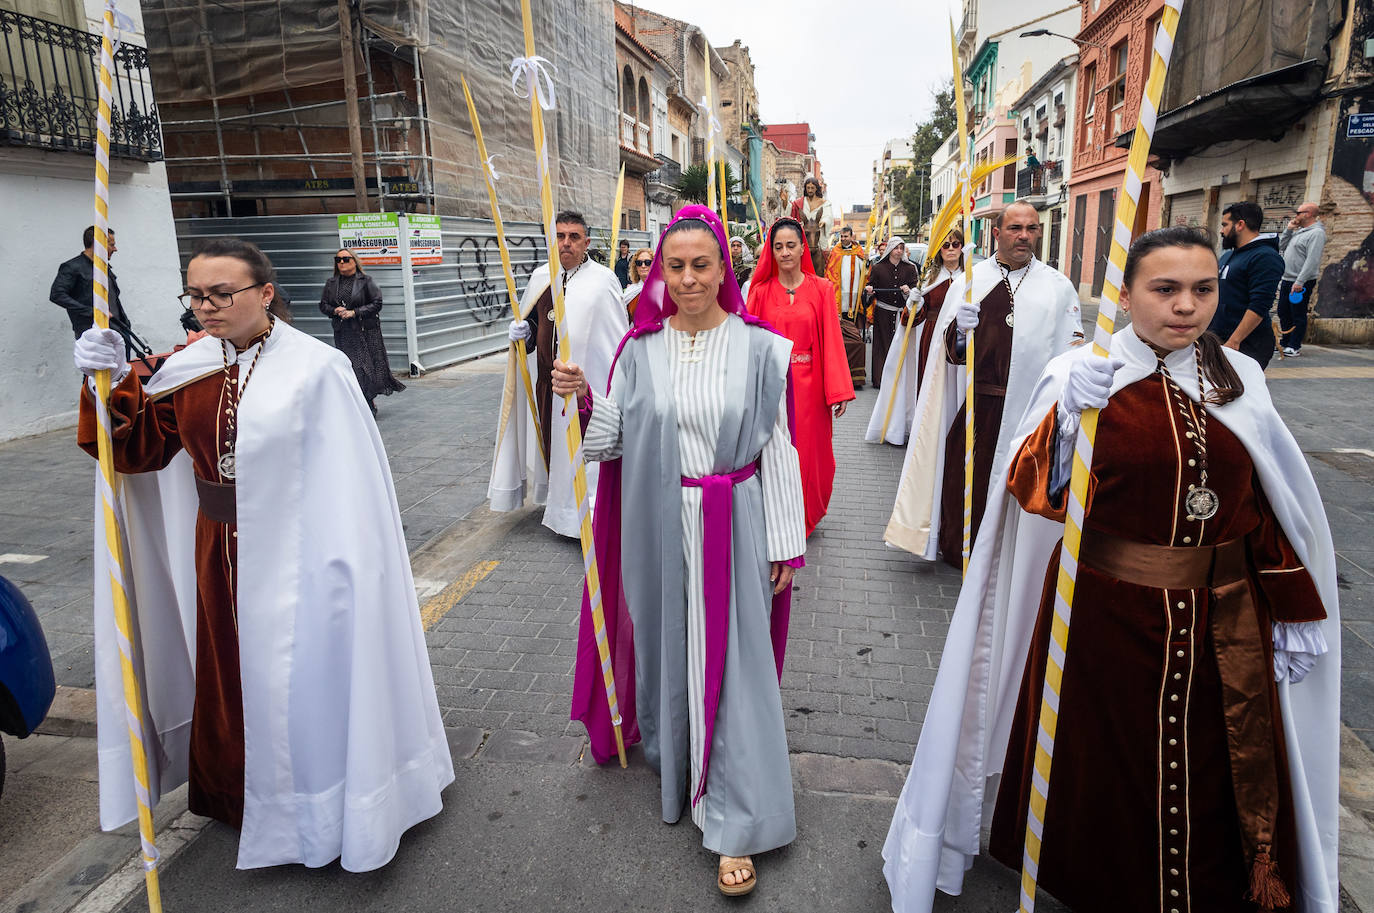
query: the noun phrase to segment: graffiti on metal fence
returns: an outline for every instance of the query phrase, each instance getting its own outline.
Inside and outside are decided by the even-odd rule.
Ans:
[[[477,237],[464,235],[456,244],[458,277],[462,297],[469,307],[471,315],[480,323],[487,326],[510,316],[511,309],[501,263],[499,246],[494,236]],[[533,272],[542,261],[542,247],[536,237],[507,237],[507,243],[512,263],[512,270],[518,290],[523,290]]]

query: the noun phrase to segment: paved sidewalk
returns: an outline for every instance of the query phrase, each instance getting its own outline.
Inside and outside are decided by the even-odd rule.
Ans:
[[[405,393],[380,401],[381,419],[416,572],[441,708],[461,768],[442,817],[409,835],[395,864],[370,877],[288,868],[259,873],[233,872],[232,832],[213,824],[163,872],[169,909],[315,908],[329,904],[359,909],[430,909],[441,896],[450,909],[536,909],[556,895],[568,907],[601,901],[622,905],[632,890],[657,885],[648,907],[667,910],[721,907],[710,891],[710,865],[689,822],[668,829],[657,822],[653,776],[637,761],[628,772],[592,769],[581,759],[583,732],[567,719],[580,587],[580,550],[539,525],[539,512],[497,516],[483,506],[502,363],[488,360],[417,379]],[[879,854],[895,794],[919,731],[959,582],[958,574],[881,545],[903,451],[861,442],[875,395],[869,388],[836,425],[837,481],[831,512],[811,540],[807,567],[798,576],[783,693],[797,779],[800,838],[791,848],[762,858],[760,895],[749,902],[764,909],[885,909]],[[1308,456],[1322,489],[1340,557],[1344,671],[1343,717],[1351,730],[1346,788],[1352,824],[1374,824],[1374,798],[1368,748],[1374,745],[1374,437],[1365,406],[1374,391],[1374,352],[1308,346],[1301,359],[1271,365],[1271,394]],[[0,446],[0,573],[18,581],[41,612],[63,684],[90,685],[91,461],[61,432]],[[1011,909],[1015,876],[980,860],[961,900],[941,899],[937,910]],[[1374,886],[1362,895],[1367,913],[1374,913]],[[1373,838],[1357,858],[1374,859]],[[863,762],[862,775],[840,765]]]

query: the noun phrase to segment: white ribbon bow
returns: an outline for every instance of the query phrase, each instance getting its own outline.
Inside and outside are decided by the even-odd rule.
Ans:
[[[116,0],[107,0],[104,9],[111,13],[117,36],[126,30],[137,33],[137,26],[132,18],[118,10]],[[111,57],[117,54],[122,44],[122,40],[118,37],[113,37],[112,42]]]
[[[555,86],[551,71],[553,67],[549,61],[541,56],[517,57],[512,60],[509,68],[512,75],[512,86],[517,97],[527,99],[534,95],[543,110],[549,111],[554,109],[556,102]],[[523,91],[521,85],[522,78],[525,84]]]
[[[493,163],[493,159],[502,155],[501,153],[495,153],[488,156],[485,161],[485,167],[490,177],[493,182],[499,181],[501,178]]]
[[[704,94],[699,103],[699,107],[704,116],[708,117],[708,129],[713,136],[719,137],[723,132],[723,127],[720,121],[716,117],[707,98]]]

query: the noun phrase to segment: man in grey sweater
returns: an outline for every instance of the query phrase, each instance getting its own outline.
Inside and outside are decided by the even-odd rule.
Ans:
[[[1278,311],[1282,333],[1281,344],[1283,355],[1289,357],[1299,356],[1306,331],[1310,296],[1317,279],[1326,237],[1324,228],[1318,217],[1318,204],[1311,202],[1303,202],[1279,239],[1279,245],[1284,261],[1284,270],[1279,290]]]

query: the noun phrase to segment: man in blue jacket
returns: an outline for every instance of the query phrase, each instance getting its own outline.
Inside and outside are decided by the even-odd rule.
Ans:
[[[1240,201],[1224,207],[1221,223],[1222,254],[1219,260],[1218,308],[1208,329],[1219,337],[1225,346],[1245,353],[1266,367],[1275,350],[1275,341],[1270,315],[1284,268],[1284,262],[1274,238],[1260,238],[1258,230],[1264,220],[1261,206],[1249,201]]]

